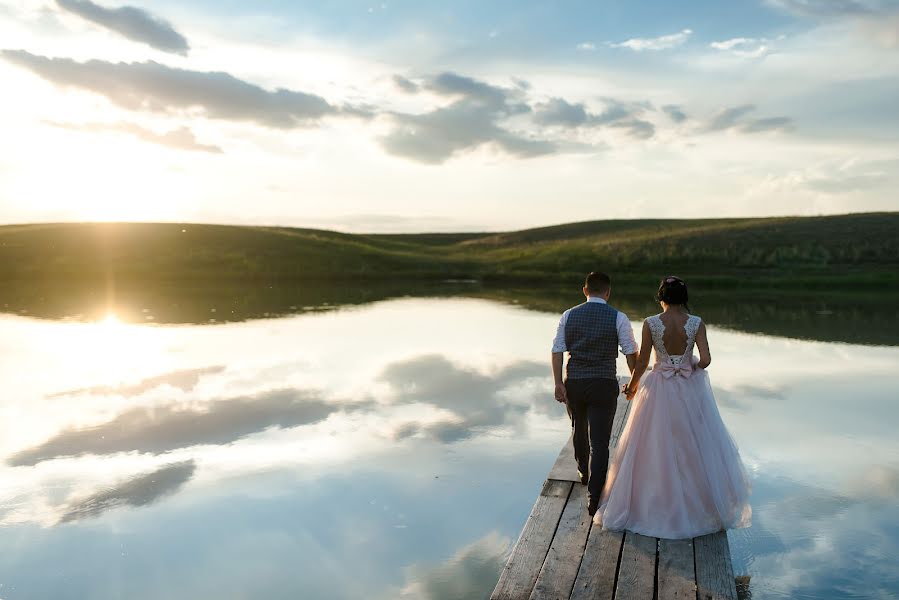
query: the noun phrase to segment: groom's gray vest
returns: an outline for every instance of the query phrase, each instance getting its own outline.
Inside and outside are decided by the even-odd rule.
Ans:
[[[567,369],[567,379],[603,378],[608,379],[616,379],[616,361],[618,350],[617,316],[618,311],[607,304],[598,302],[587,302],[570,309],[565,326],[565,345],[570,354]]]

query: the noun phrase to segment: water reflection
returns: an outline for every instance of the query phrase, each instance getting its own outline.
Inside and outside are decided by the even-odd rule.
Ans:
[[[278,598],[466,598],[487,596],[569,428],[563,408],[552,399],[547,358],[558,315],[489,300],[455,297],[398,299],[288,317],[216,325],[139,326],[111,320],[101,324],[0,316],[0,374],[11,392],[0,398],[0,546],[16,550],[0,554],[0,596],[6,599],[251,597]],[[897,421],[894,375],[899,350],[761,336],[712,326],[709,333],[715,358],[711,374],[722,415],[737,440],[753,478],[754,527],[732,535],[736,572],[751,575],[752,597],[842,597],[897,594],[899,583],[890,571],[899,536],[899,445],[891,425]]]
[[[141,507],[149,504],[164,496],[174,493],[193,476],[196,466],[194,461],[186,461],[162,467],[150,473],[133,477],[111,488],[105,489],[75,502],[66,508],[59,522],[64,523],[100,516],[103,512],[119,506]]]
[[[111,318],[112,323],[216,324],[315,312],[403,297],[475,297],[511,303],[536,310],[557,313],[581,301],[577,282],[568,286],[508,286],[483,284],[473,281],[425,282],[370,282],[354,283],[229,281],[142,285],[122,282],[110,288],[71,282],[30,282],[26,285],[11,285],[0,287],[0,308],[2,312],[40,318],[92,322]],[[787,289],[718,290],[713,288],[694,290],[694,309],[707,323],[740,331],[795,338],[873,345],[899,345],[899,338],[891,332],[899,317],[899,294],[893,292]],[[613,302],[627,314],[642,317],[660,311],[654,300],[651,280],[644,286],[615,286]]]
[[[127,410],[108,421],[82,428],[65,429],[39,445],[15,453],[7,460],[11,466],[32,466],[45,460],[88,454],[100,455],[134,451],[142,453],[160,454],[181,448],[206,444],[223,445],[270,428],[287,428],[320,422],[337,409],[311,393],[295,390],[278,390],[253,397],[221,400],[186,404],[182,402],[151,408],[140,407]]]

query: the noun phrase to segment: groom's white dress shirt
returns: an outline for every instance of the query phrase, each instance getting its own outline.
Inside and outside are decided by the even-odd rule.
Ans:
[[[622,354],[627,355],[637,353],[637,346],[632,328],[628,318],[622,311],[617,311],[616,324],[619,344]],[[565,340],[565,328],[571,308],[562,314],[552,348],[552,353],[568,351]],[[596,302],[606,304],[605,299],[590,296],[586,302]]]

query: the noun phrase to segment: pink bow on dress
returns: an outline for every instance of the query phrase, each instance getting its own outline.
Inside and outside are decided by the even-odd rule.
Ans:
[[[692,364],[688,363],[675,364],[670,362],[659,363],[655,368],[666,378],[670,378],[679,375],[685,378],[689,378],[693,372],[693,368]]]

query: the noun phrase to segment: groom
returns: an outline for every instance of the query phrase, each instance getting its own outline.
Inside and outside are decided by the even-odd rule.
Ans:
[[[619,391],[616,373],[616,359],[619,346],[632,373],[635,366],[637,347],[629,320],[623,313],[608,305],[611,288],[610,276],[601,272],[590,272],[582,289],[587,301],[565,311],[561,318],[552,348],[552,370],[554,375],[556,400],[565,403],[572,422],[574,452],[581,481],[588,487],[588,512],[592,516],[596,511],[606,479],[611,429],[616,410]],[[563,354],[568,351],[567,378],[562,380]]]

